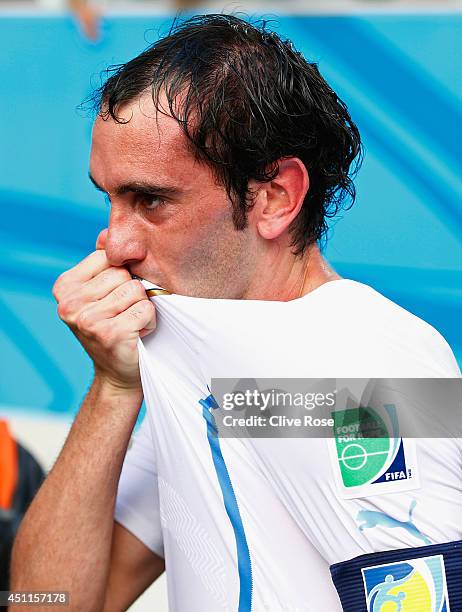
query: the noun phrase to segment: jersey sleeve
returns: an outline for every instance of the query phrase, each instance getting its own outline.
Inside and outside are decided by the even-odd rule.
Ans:
[[[146,416],[139,429],[133,437],[125,458],[119,482],[115,510],[114,519],[139,539],[154,553],[159,556],[164,557],[160,513],[156,459],[150,427],[149,420]]]

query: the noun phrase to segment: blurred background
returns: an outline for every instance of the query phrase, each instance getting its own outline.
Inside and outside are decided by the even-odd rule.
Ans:
[[[460,127],[462,123],[462,1],[435,1],[361,0],[351,1],[269,0],[249,2],[208,2],[153,0],[130,2],[115,0],[47,0],[0,2],[0,353],[1,357],[0,416],[8,421],[11,432],[36,458],[46,472],[51,467],[91,379],[91,364],[75,339],[58,319],[50,290],[57,276],[93,250],[95,238],[108,219],[106,206],[87,178],[92,120],[76,108],[100,82],[100,73],[110,64],[127,61],[167,31],[176,10],[192,13],[241,11],[255,18],[262,16],[273,21],[271,27],[291,39],[310,60],[318,62],[322,74],[348,105],[365,141],[365,161],[356,182],[359,196],[355,205],[332,225],[326,255],[340,274],[369,284],[432,324],[446,337],[462,365],[462,195]],[[163,579],[137,602],[132,610],[168,610]]]

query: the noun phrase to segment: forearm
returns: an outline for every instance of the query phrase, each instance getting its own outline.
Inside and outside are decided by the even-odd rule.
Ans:
[[[96,380],[93,384],[81,408],[57,462],[39,491],[23,521],[14,546],[12,565],[12,590],[57,590],[70,592],[72,610],[101,610],[103,605],[110,560],[114,505],[122,464],[142,400],[141,391],[122,392]]]

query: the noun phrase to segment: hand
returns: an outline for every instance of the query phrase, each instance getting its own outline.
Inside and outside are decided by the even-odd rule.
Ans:
[[[141,385],[139,371],[137,341],[155,329],[156,321],[154,305],[148,299],[144,288],[140,281],[132,279],[130,273],[124,268],[111,266],[107,259],[104,247],[108,230],[104,230],[98,237],[96,250],[73,268],[63,273],[57,280],[53,288],[53,294],[58,304],[58,315],[69,326],[93,361],[96,377],[103,380],[120,389],[140,389]]]

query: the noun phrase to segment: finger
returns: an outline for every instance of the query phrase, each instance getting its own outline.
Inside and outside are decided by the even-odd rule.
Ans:
[[[148,301],[145,290],[140,281],[132,279],[122,284],[112,291],[105,297],[91,304],[79,313],[76,322],[79,329],[83,331],[92,327],[99,322],[104,320],[111,319],[122,313],[140,301]]]
[[[143,330],[149,330],[148,334],[155,328],[156,322],[155,306],[149,300],[145,299],[133,305],[115,318],[114,320],[117,326],[119,337],[135,332],[139,333]]]
[[[155,307],[153,304],[154,308],[154,314],[153,318],[149,321],[148,325],[139,332],[140,338],[143,338],[155,330],[157,324],[156,319],[156,314]]]
[[[131,275],[125,268],[117,267],[110,267],[99,274],[86,283],[80,284],[76,292],[68,297],[75,302],[74,309],[77,310],[85,305],[102,299],[108,295],[117,288],[121,286],[126,282],[131,280]]]
[[[75,285],[89,281],[107,268],[111,267],[108,261],[104,250],[97,250],[90,254],[78,264],[69,270],[59,276],[53,288],[53,295],[58,301],[63,298],[63,294],[69,293],[70,289]]]
[[[96,241],[96,250],[105,249],[107,239],[108,229],[109,228],[104,228],[99,234]]]

